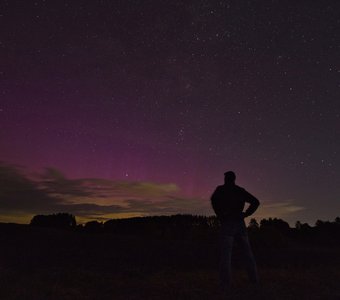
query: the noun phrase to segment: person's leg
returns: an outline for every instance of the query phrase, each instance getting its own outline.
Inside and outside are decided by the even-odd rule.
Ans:
[[[239,235],[238,237],[237,235],[237,240],[243,253],[245,259],[246,265],[247,270],[250,282],[254,283],[258,283],[259,281],[258,273],[255,259],[250,245],[249,240],[247,235]]]
[[[220,274],[220,286],[224,288],[230,286],[231,282],[231,260],[233,241],[234,240],[233,236],[229,235],[222,235],[221,238],[221,243],[220,264],[219,268]]]

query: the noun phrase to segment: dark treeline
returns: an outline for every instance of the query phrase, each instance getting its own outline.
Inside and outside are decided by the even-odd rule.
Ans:
[[[49,215],[38,215],[34,217],[31,222],[32,226],[63,228],[69,228],[80,232],[97,233],[110,233],[122,235],[131,235],[146,236],[154,238],[175,239],[216,239],[218,235],[220,224],[217,218],[213,216],[180,215],[138,217],[123,219],[112,219],[105,222],[91,221],[83,225],[76,225],[76,221],[74,215],[64,213]],[[297,221],[294,227],[290,227],[286,221],[278,218],[273,218],[263,219],[259,222],[254,218],[250,220],[248,227],[249,234],[253,243],[264,246],[291,245],[298,243],[306,243],[334,245],[340,245],[340,217],[337,217],[333,222],[317,220],[314,226]]]
[[[30,225],[35,226],[45,227],[60,228],[75,228],[77,225],[75,217],[71,214],[65,213],[56,213],[58,214],[44,215],[37,215],[33,217],[30,223]]]

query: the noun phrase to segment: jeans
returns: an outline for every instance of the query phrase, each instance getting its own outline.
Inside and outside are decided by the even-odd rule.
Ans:
[[[258,283],[259,279],[255,259],[250,245],[244,220],[242,219],[222,221],[221,232],[221,242],[220,265],[220,284],[224,286],[226,285],[230,285],[231,281],[231,263],[232,249],[234,241],[238,242],[244,258],[248,275],[250,282],[254,283]]]

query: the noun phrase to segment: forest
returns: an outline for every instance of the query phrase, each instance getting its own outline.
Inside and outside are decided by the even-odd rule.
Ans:
[[[220,223],[215,216],[184,215],[180,214],[168,216],[157,216],[137,217],[121,219],[112,219],[104,222],[90,221],[84,224],[77,224],[75,216],[68,213],[58,213],[49,215],[37,215],[32,218],[30,225],[40,227],[49,227],[69,229],[78,232],[101,233],[108,233],[124,235],[133,235],[153,238],[174,239],[185,239],[208,240],[217,239],[219,230]],[[314,226],[298,221],[295,223],[295,227],[291,227],[287,222],[279,218],[266,218],[259,221],[252,217],[247,228],[252,242],[258,246],[283,245],[288,245],[296,243],[301,244],[336,245],[340,245],[340,217],[336,217],[334,221],[327,221],[317,220]]]

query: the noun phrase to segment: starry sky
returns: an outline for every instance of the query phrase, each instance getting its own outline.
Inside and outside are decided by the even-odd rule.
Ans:
[[[340,214],[340,4],[336,1],[214,1],[143,0],[51,1],[45,0],[27,1],[5,0],[1,2],[0,55],[0,172],[3,184],[0,194],[0,221],[28,222],[34,214],[69,210],[82,220],[161,214],[188,213],[212,215],[209,198],[216,186],[223,183],[223,173],[230,169],[237,173],[237,183],[256,196],[263,204],[253,217],[281,217],[292,224],[297,220],[314,224],[317,219],[332,220]]]

